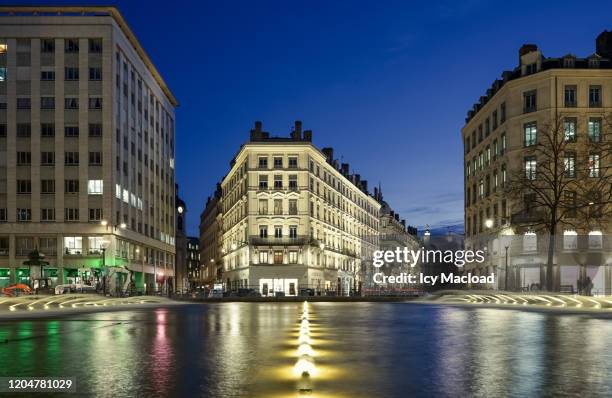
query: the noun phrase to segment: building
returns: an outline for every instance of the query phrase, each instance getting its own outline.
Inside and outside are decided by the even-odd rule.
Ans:
[[[213,288],[215,283],[222,283],[223,279],[222,247],[223,233],[222,226],[221,193],[221,185],[219,182],[213,195],[208,197],[205,208],[200,217],[200,261],[202,268],[202,276],[203,284],[209,288]]]
[[[570,54],[557,58],[546,58],[535,45],[523,45],[519,52],[519,65],[511,71],[506,71],[493,84],[468,113],[463,129],[465,180],[465,224],[466,248],[482,248],[488,251],[485,263],[467,265],[464,271],[479,274],[497,273],[496,286],[480,286],[516,290],[539,289],[545,287],[549,237],[556,236],[552,279],[555,290],[580,292],[580,280],[592,280],[591,294],[611,294],[610,266],[612,262],[610,234],[612,223],[599,215],[587,224],[576,210],[590,211],[588,206],[596,204],[599,210],[610,205],[610,134],[606,119],[612,109],[612,32],[604,32],[596,39],[596,53],[582,59]],[[558,191],[567,209],[553,234],[530,227],[546,218],[545,209],[536,198],[533,189],[525,189],[513,195],[509,182],[516,176],[525,181],[544,183],[542,179],[549,171],[548,163],[542,164],[542,149],[548,146],[544,138],[551,131],[558,131],[550,126],[558,126],[561,137],[557,142],[565,148],[556,158],[560,165],[554,180],[578,186],[592,184],[595,179],[609,178],[601,185],[605,191],[593,194],[608,201],[590,199],[579,202],[575,193],[562,184]]]
[[[187,208],[184,201],[179,196],[179,188],[177,183],[175,188],[176,192],[176,200],[175,198],[176,207],[175,250],[176,248],[175,273],[176,276],[174,289],[178,292],[185,292],[189,289],[188,270],[188,248],[187,225],[186,221],[187,213]],[[158,278],[163,280],[163,275],[159,275]]]
[[[417,251],[421,248],[421,243],[417,236],[418,233],[417,228],[407,225],[405,220],[400,218],[399,214],[391,208],[388,202],[384,200],[380,186],[374,188],[374,198],[381,204],[381,208],[379,218],[379,242],[380,250],[387,251],[407,247],[411,250]],[[393,275],[398,276],[402,274],[407,274],[418,275],[421,269],[421,264],[416,264],[414,267],[407,263],[386,263],[382,268],[376,269],[367,269],[366,287],[374,294],[378,294],[382,291],[393,291],[397,293],[409,293],[418,289],[419,285],[406,283],[402,284],[375,284],[373,278],[373,272],[381,272],[388,276]]]
[[[187,272],[188,286],[189,290],[194,290],[203,286],[202,274],[200,262],[200,258],[199,237],[188,237],[187,248]]]
[[[317,149],[312,143],[312,131],[302,131],[301,122],[297,121],[290,137],[273,137],[262,129],[262,122],[256,122],[249,141],[243,144],[231,163],[231,168],[221,183],[221,226],[222,230],[221,259],[223,266],[223,280],[227,289],[234,290],[242,288],[254,289],[264,296],[301,294],[307,288],[309,293],[347,295],[361,292],[367,262],[371,262],[373,252],[378,246],[379,215],[380,203],[368,193],[367,184],[358,174],[349,174],[349,164],[340,164],[333,158],[333,148]]]
[[[174,175],[175,109],[177,102],[153,64],[117,9],[113,7],[4,7],[0,8],[0,276],[0,285],[18,282],[53,285],[72,282],[81,282],[100,286],[110,293],[136,289],[141,291],[155,285],[155,269],[172,278],[174,266]],[[41,278],[40,271],[22,266],[28,254],[35,249],[44,253],[49,264]]]

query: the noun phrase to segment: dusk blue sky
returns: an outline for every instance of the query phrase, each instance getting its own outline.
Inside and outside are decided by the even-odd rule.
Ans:
[[[385,199],[413,226],[463,223],[463,192],[462,147],[460,135],[466,112],[504,70],[516,67],[519,47],[524,43],[536,43],[546,56],[558,56],[571,52],[582,57],[594,52],[596,36],[605,29],[612,29],[612,3],[598,2],[472,1],[411,1],[356,1],[119,1],[115,2],[181,104],[177,111],[177,176],[181,197],[187,202],[189,234],[197,235],[200,214],[217,181],[228,171],[229,161],[246,139],[254,121],[261,120],[265,130],[277,135],[289,135],[294,120],[303,120],[304,129],[313,129],[313,142],[319,147],[334,146],[336,156],[369,181],[371,187],[381,182]]]

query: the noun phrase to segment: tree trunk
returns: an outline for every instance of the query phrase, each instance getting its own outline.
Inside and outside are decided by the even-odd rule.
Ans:
[[[553,264],[555,248],[556,244],[555,226],[551,226],[549,233],[549,239],[547,260],[546,275],[546,290],[550,292],[554,291],[553,287],[554,285],[553,274],[553,268],[554,264]]]

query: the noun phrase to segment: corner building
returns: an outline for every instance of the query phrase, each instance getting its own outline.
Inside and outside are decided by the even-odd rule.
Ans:
[[[171,280],[174,274],[174,175],[175,109],[177,102],[118,10],[112,7],[0,7],[0,285],[18,282],[32,283],[42,278],[52,285],[67,283],[105,284],[111,293],[135,288],[139,290],[158,288],[155,273]],[[40,270],[22,266],[28,254],[35,249],[44,253],[49,264],[40,275]]]
[[[478,286],[512,290],[538,290],[545,288],[548,238],[548,233],[531,229],[529,225],[542,217],[529,191],[522,192],[522,199],[507,195],[506,189],[513,175],[520,175],[532,179],[536,178],[538,167],[542,167],[531,149],[542,139],[538,130],[560,119],[567,144],[563,162],[566,177],[586,181],[590,178],[610,176],[610,128],[605,122],[612,110],[612,32],[604,32],[596,39],[596,53],[582,59],[571,54],[559,57],[546,57],[534,44],[525,44],[519,51],[519,65],[512,70],[503,72],[501,79],[497,79],[468,113],[463,129],[465,180],[465,246],[469,249],[486,249],[486,261],[482,264],[467,265],[465,271],[480,275],[496,274],[496,286]],[[609,223],[589,228],[574,226],[582,221],[569,213],[558,225],[553,274],[554,290],[575,293],[579,290],[579,280],[589,278],[592,282],[591,294],[610,294],[612,290],[611,268],[612,262],[612,227]]]
[[[362,181],[358,174],[349,174],[349,164],[338,164],[331,148],[317,149],[312,143],[312,131],[302,131],[301,122],[296,122],[290,137],[272,137],[262,130],[261,122],[256,122],[249,141],[243,145],[231,163],[231,169],[221,182],[222,236],[221,252],[223,268],[223,280],[227,289],[234,290],[242,288],[254,289],[264,296],[283,295],[294,296],[308,289],[310,294],[347,295],[361,293],[366,268],[371,265],[372,253],[378,246],[378,229],[380,204],[367,190],[367,181]]]

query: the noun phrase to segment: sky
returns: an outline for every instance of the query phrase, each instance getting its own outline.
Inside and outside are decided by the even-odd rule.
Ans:
[[[601,2],[529,1],[313,1],[131,1],[114,1],[181,105],[176,109],[176,172],[182,200],[186,201],[188,234],[198,236],[199,217],[216,183],[229,171],[229,162],[247,138],[255,120],[262,120],[264,129],[275,135],[289,135],[295,119],[303,121],[303,128],[313,130],[313,143],[318,147],[334,146],[336,158],[351,164],[351,171],[360,174],[372,186],[381,184],[385,200],[412,226],[443,226],[463,223],[463,152],[460,132],[467,112],[503,70],[512,69],[518,64],[518,48],[525,43],[536,43],[546,56],[560,56],[571,52],[580,57],[595,52],[595,37],[604,29],[612,29],[612,3]],[[55,0],[49,4],[74,3]],[[85,1],[81,4],[101,4]]]

